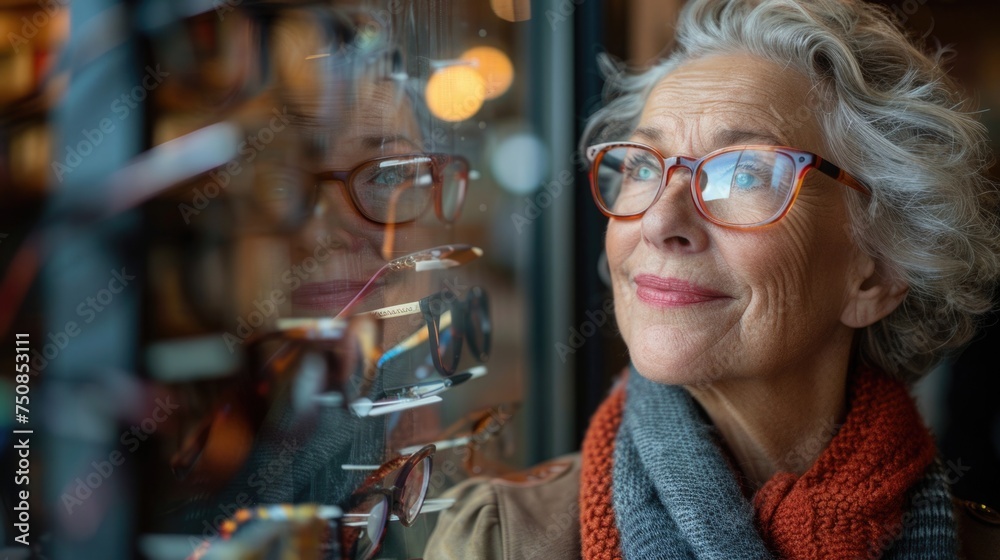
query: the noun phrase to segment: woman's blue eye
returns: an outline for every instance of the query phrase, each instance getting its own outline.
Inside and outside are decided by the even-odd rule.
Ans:
[[[404,175],[397,170],[388,170],[380,173],[373,178],[372,182],[381,186],[396,186],[404,182],[406,178]]]
[[[736,173],[734,178],[734,182],[735,186],[742,188],[748,188],[753,186],[754,182],[754,178],[751,174],[743,172],[744,173]]]
[[[738,169],[734,170],[732,177],[732,186],[737,189],[746,190],[755,189],[766,185],[771,181],[765,178],[769,175],[768,171],[756,169],[756,166],[751,166],[741,165]]]
[[[660,171],[656,166],[645,160],[646,158],[638,159],[635,161],[627,161],[624,170],[625,175],[632,180],[645,182],[648,181],[654,181],[660,176]]]

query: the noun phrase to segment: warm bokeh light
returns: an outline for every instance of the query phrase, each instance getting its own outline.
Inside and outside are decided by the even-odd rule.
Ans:
[[[486,99],[494,99],[505,93],[510,87],[513,81],[514,75],[513,65],[507,55],[502,51],[496,48],[487,46],[482,46],[469,49],[460,58],[474,63],[474,67],[483,77],[486,89],[485,94]]]
[[[486,89],[485,81],[478,71],[470,66],[459,65],[445,67],[438,70],[428,80],[425,93],[426,100],[429,110],[438,118],[445,121],[454,122],[465,120],[474,115],[481,107],[485,99]]]
[[[493,11],[498,17],[507,21],[514,22],[530,20],[531,15],[530,0],[490,0],[490,4]]]

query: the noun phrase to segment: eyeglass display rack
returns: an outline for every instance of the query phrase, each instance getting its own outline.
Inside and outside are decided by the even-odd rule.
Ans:
[[[266,30],[287,11],[326,17],[332,29],[367,10],[369,21],[354,28],[368,34],[363,40],[398,42],[391,55],[363,61],[392,80],[404,72],[424,76],[436,69],[427,60],[445,58],[451,22],[423,2],[353,4],[245,1],[241,3],[75,2],[71,7],[13,3],[0,10],[5,25],[16,25],[22,16],[46,31],[26,42],[34,49],[30,88],[7,87],[0,138],[5,216],[21,213],[0,248],[37,264],[28,281],[13,284],[24,297],[8,318],[15,329],[50,334],[55,350],[40,347],[38,394],[46,406],[41,475],[36,550],[52,558],[187,557],[209,540],[221,546],[203,548],[204,557],[241,558],[251,550],[294,551],[324,538],[314,519],[246,525],[227,539],[216,538],[244,506],[280,504],[343,504],[367,476],[344,465],[381,464],[420,442],[442,442],[428,496],[432,498],[465,476],[501,472],[501,462],[478,462],[510,416],[480,406],[495,403],[476,386],[498,385],[480,373],[438,395],[444,402],[361,418],[348,406],[321,406],[304,421],[296,409],[293,385],[277,383],[267,391],[247,369],[246,348],[222,348],[224,324],[254,300],[225,287],[236,274],[231,254],[260,246],[243,247],[225,193],[198,211],[199,225],[180,206],[203,176],[239,156],[241,133],[273,118],[275,104],[295,104],[294,86],[313,87],[283,75]],[[368,394],[440,378],[423,350],[409,353],[381,372]],[[418,557],[434,517],[428,513],[406,531],[393,521],[382,555]],[[418,297],[457,285],[474,285],[483,275],[474,262],[446,273],[428,272]],[[431,148],[441,151],[463,140],[464,129],[429,118],[426,107],[415,107]],[[410,34],[391,32],[390,22],[410,17]],[[23,53],[4,53],[0,63],[23,65]],[[302,149],[301,135],[295,134],[286,154]],[[428,240],[459,241],[456,230]],[[462,368],[479,364],[466,349]],[[12,503],[9,487],[4,489],[4,503]],[[421,24],[434,32],[412,33]]]

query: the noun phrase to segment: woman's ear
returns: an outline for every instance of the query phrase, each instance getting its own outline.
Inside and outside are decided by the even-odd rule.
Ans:
[[[856,270],[858,274],[851,279],[841,318],[842,323],[851,328],[863,328],[874,324],[895,310],[907,295],[908,285],[903,281],[896,278],[879,263],[867,255],[858,255],[859,266]]]

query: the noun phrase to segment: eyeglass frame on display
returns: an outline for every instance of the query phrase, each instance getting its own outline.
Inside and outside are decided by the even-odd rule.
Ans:
[[[436,403],[443,400],[439,395],[449,389],[472,379],[486,375],[488,369],[483,364],[445,378],[421,382],[384,391],[373,399],[362,397],[350,403],[351,410],[360,417],[373,417]]]
[[[437,451],[466,447],[470,452],[463,460],[463,467],[471,474],[479,474],[473,467],[474,461],[472,452],[501,432],[504,426],[509,422],[520,407],[520,403],[507,403],[492,406],[484,410],[471,413],[443,433],[448,433],[454,431],[456,426],[472,424],[471,430],[458,436],[440,440],[427,444],[421,444],[410,446],[400,449],[400,454],[408,454],[420,449],[427,445],[434,445]],[[505,417],[503,409],[509,406],[510,412]],[[478,438],[479,435],[486,433],[486,437]],[[499,420],[496,415],[502,416]],[[471,421],[467,418],[474,417]],[[496,426],[495,430],[490,427]]]
[[[377,416],[435,403],[442,400],[438,395],[448,389],[471,379],[487,375],[486,366],[480,365],[439,380],[432,380],[384,390],[372,399],[361,395],[349,402],[342,391],[329,391],[315,395],[313,399],[322,405],[346,407],[359,417]],[[287,338],[289,343],[309,344],[315,342],[330,342],[347,340],[345,336],[351,329],[350,320],[327,318],[286,318],[279,321],[279,327],[285,327],[262,336],[256,340],[279,338]],[[361,377],[370,382],[362,385],[357,394],[364,395],[365,389],[377,375],[376,370],[367,367],[367,363],[378,363],[373,358],[377,347],[372,340],[365,343],[363,336],[358,336],[362,363],[353,369],[361,371]],[[318,349],[329,363],[332,349]],[[361,315],[354,321],[375,322],[374,318]],[[266,367],[278,353],[274,353],[262,367]],[[350,379],[356,378],[352,373]]]
[[[390,496],[390,505],[377,543],[372,539],[372,549],[362,560],[368,560],[376,555],[380,549],[384,540],[387,525],[391,515],[395,514],[405,527],[411,527],[423,506],[433,470],[433,459],[436,449],[433,445],[426,445],[416,452],[408,455],[399,455],[377,467],[351,495],[347,504],[360,504],[374,493]],[[418,463],[426,459],[428,461],[423,483],[415,509],[412,516],[404,509],[405,505],[402,500],[406,486],[409,482],[409,476]],[[396,470],[399,470],[391,486],[387,487],[375,485]],[[342,544],[344,555],[353,550],[357,544],[356,539],[353,543],[342,537]]]
[[[350,302],[333,317],[337,319],[349,316],[356,306],[373,290],[377,280],[390,271],[395,271],[411,269],[417,272],[445,269],[463,265],[482,256],[484,252],[481,248],[466,244],[454,244],[433,247],[396,258],[386,263],[374,274]]]
[[[473,355],[480,363],[488,361],[492,335],[492,320],[487,292],[479,286],[473,286],[468,291],[464,300],[454,297],[448,298],[449,290],[442,290],[413,302],[380,308],[360,314],[385,319],[421,313],[426,323],[418,331],[392,348],[384,352],[377,365],[380,369],[388,360],[420,344],[425,336],[431,347],[431,356],[436,370],[446,377],[454,374],[461,358],[463,343],[467,339]],[[447,368],[441,356],[441,329],[448,329],[453,340],[454,349],[450,351],[452,355]],[[472,304],[473,300],[483,303],[479,306],[482,349],[474,334],[470,329],[474,329],[472,317],[473,313]],[[437,303],[446,303],[449,307],[436,312],[432,306]],[[450,319],[446,324],[443,318],[446,312],[450,312]]]

